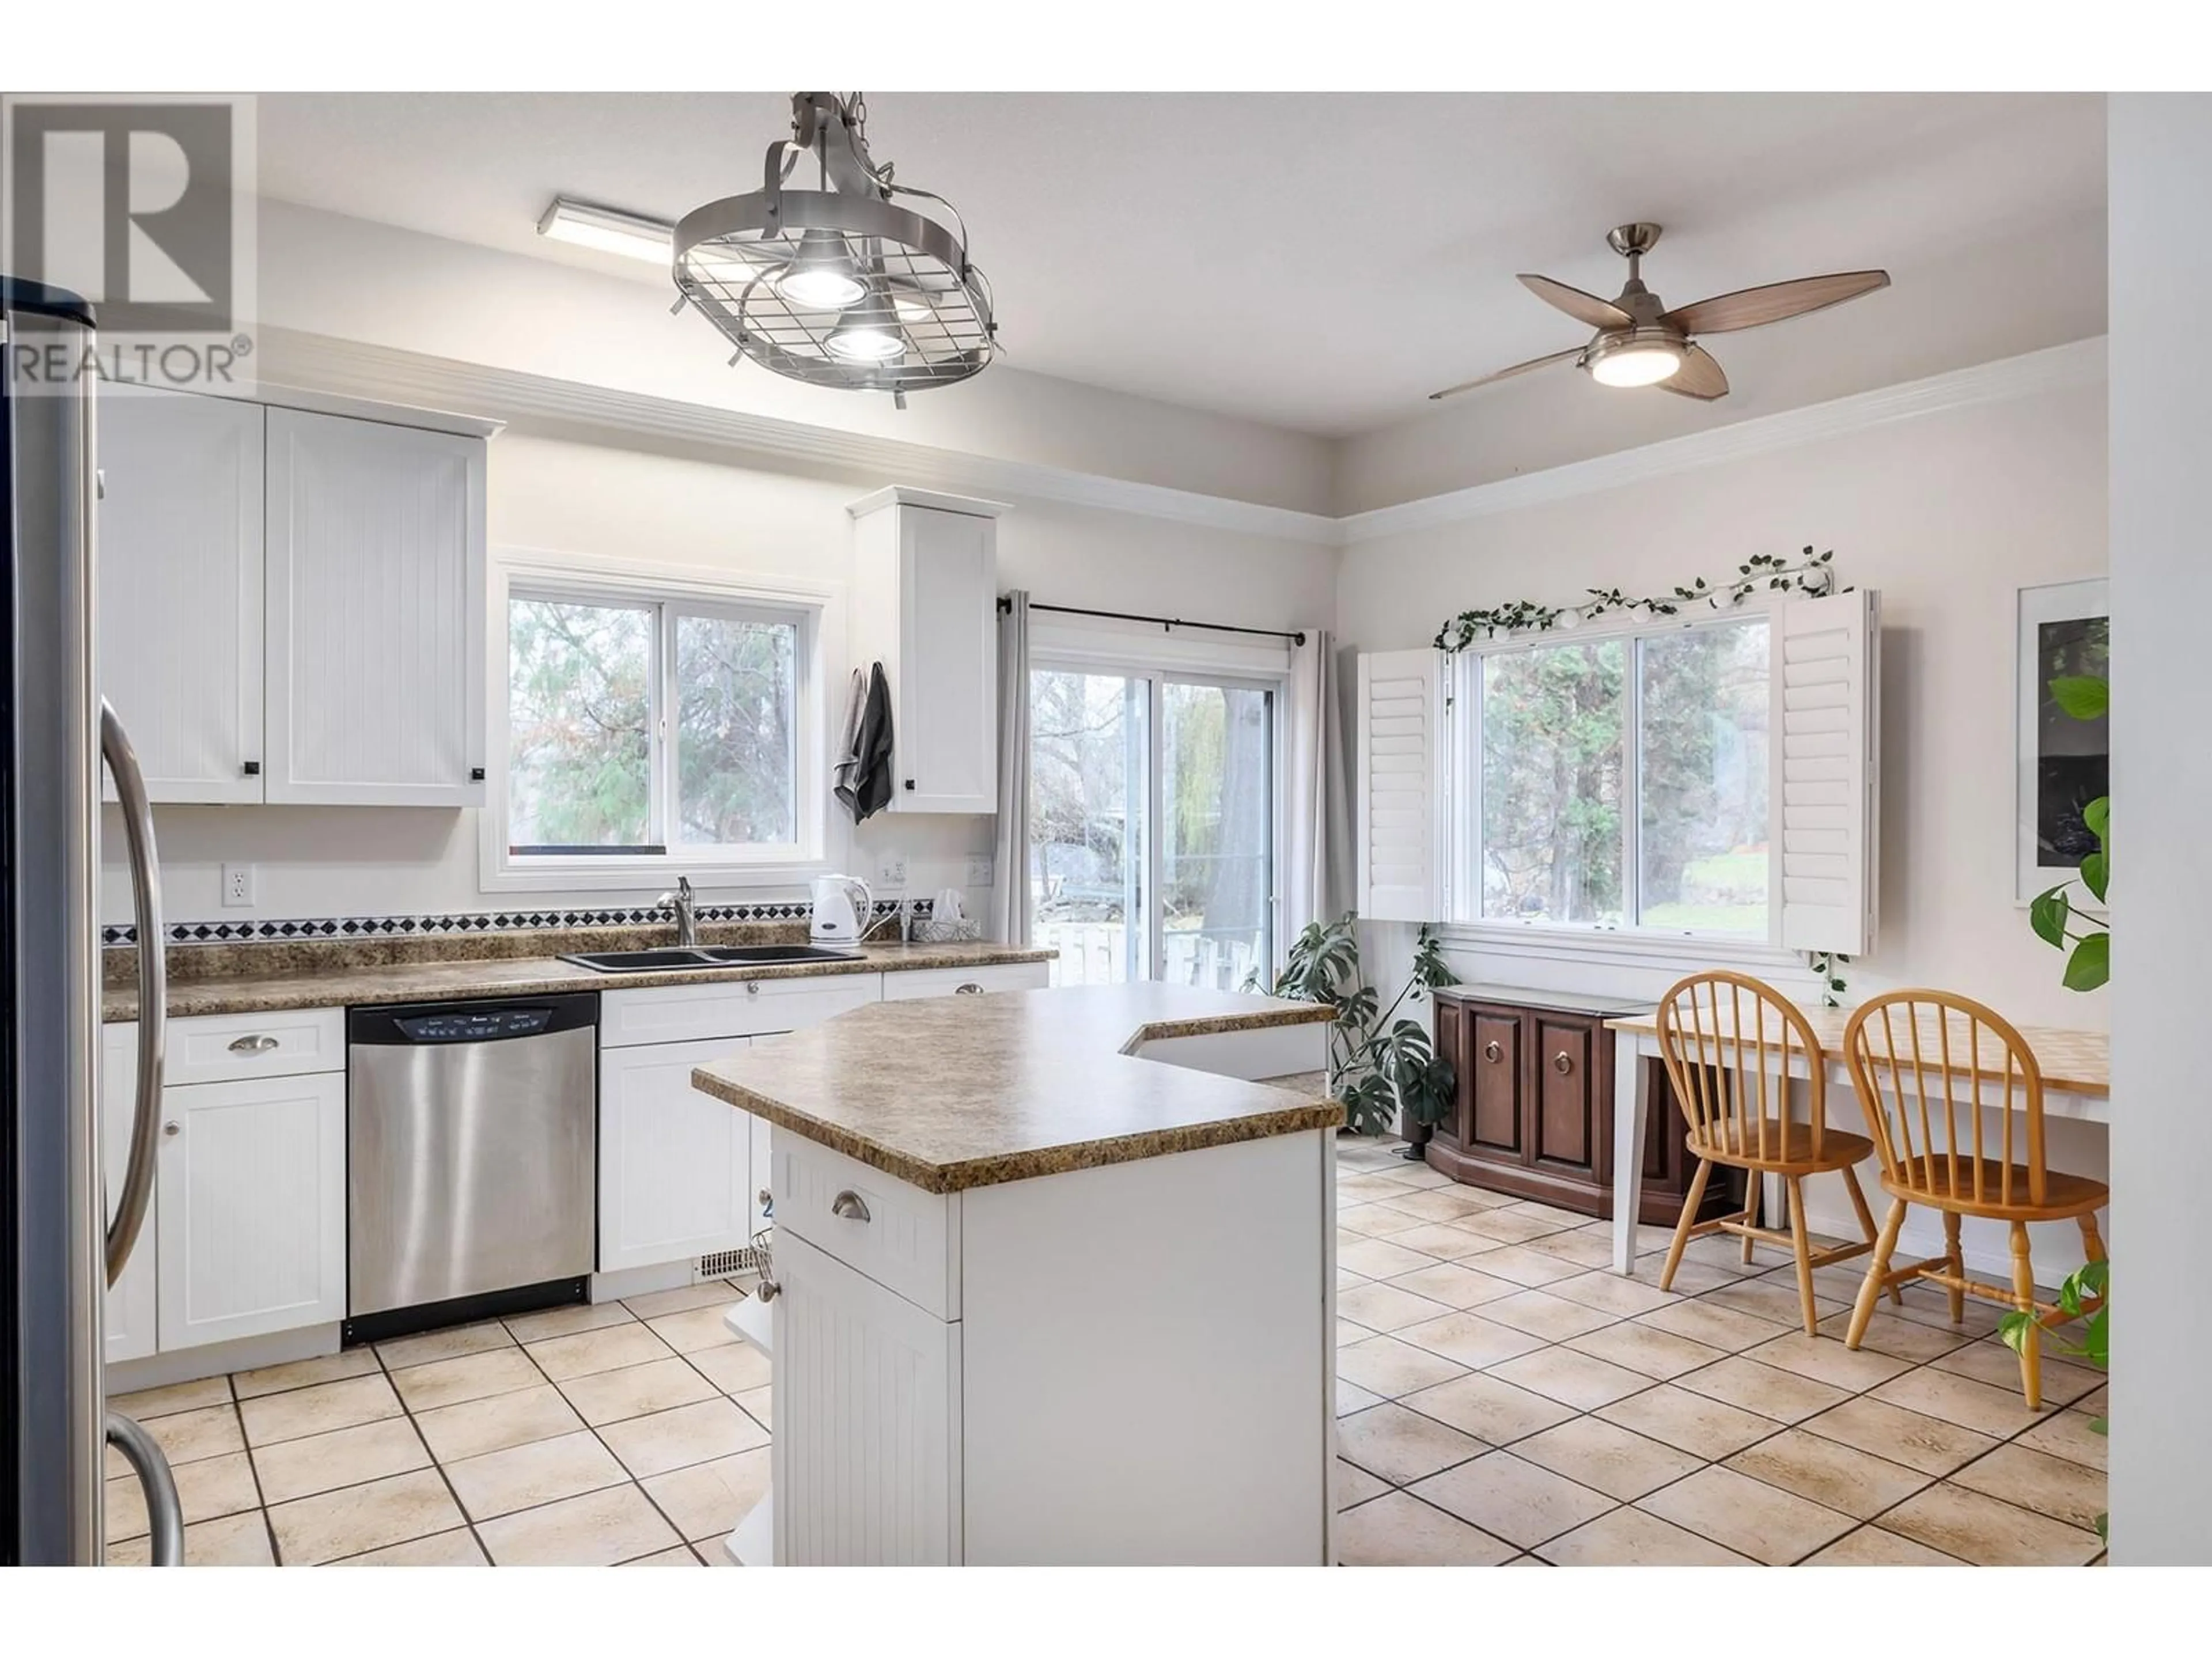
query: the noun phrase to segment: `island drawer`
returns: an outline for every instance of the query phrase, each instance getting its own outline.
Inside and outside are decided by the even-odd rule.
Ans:
[[[770,1186],[776,1232],[792,1234],[942,1320],[959,1319],[960,1203],[957,1194],[933,1194],[790,1131],[772,1130]]]
[[[886,972],[884,976],[883,999],[886,1000],[1044,988],[1049,982],[1049,964],[1042,962],[1029,963],[1003,963],[969,968],[941,968]]]
[[[602,992],[599,1045],[603,1048],[765,1035],[801,1029],[881,998],[881,975],[873,972],[721,981]]]
[[[173,1019],[168,1024],[163,1071],[164,1084],[173,1085],[341,1071],[346,1066],[343,1010],[326,1008],[255,1014],[212,1016]]]

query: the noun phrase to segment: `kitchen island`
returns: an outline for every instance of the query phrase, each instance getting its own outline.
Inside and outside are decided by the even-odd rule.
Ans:
[[[1332,1528],[1334,1135],[1343,1111],[1314,1088],[1282,1089],[1255,1079],[1318,1069],[1329,1009],[1309,1004],[1144,982],[873,1004],[697,1069],[696,1087],[770,1124],[774,1252],[766,1281],[775,1413],[770,1525],[738,1530],[769,1536],[775,1564],[1326,1564]]]

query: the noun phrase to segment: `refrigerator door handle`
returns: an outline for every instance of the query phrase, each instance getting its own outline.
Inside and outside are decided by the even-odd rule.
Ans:
[[[114,777],[125,827],[132,879],[138,968],[137,1071],[133,1125],[123,1191],[106,1237],[106,1272],[112,1285],[129,1258],[143,1222],[155,1177],[155,1133],[162,1092],[166,1036],[166,977],[159,872],[149,797],[135,750],[112,705],[103,697],[100,702],[100,750]],[[113,1439],[118,1421],[111,1413],[109,1432]]]
[[[179,1491],[164,1453],[150,1434],[137,1421],[111,1409],[106,1417],[106,1439],[132,1465],[143,1490],[149,1530],[149,1563],[155,1567],[184,1565],[183,1520]]]

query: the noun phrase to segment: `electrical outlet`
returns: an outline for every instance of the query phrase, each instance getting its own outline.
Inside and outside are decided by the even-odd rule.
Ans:
[[[252,906],[255,902],[255,867],[250,864],[225,864],[221,866],[221,903],[226,907]]]
[[[970,854],[966,860],[966,885],[971,888],[988,887],[994,884],[994,861],[991,855]]]
[[[904,889],[908,880],[908,865],[904,854],[884,853],[878,857],[875,885],[886,889]]]

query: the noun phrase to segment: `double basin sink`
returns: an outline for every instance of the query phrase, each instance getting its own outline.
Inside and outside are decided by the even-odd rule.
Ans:
[[[861,952],[803,944],[725,946],[686,946],[565,955],[558,959],[602,972],[686,971],[718,968],[732,968],[861,960]]]

